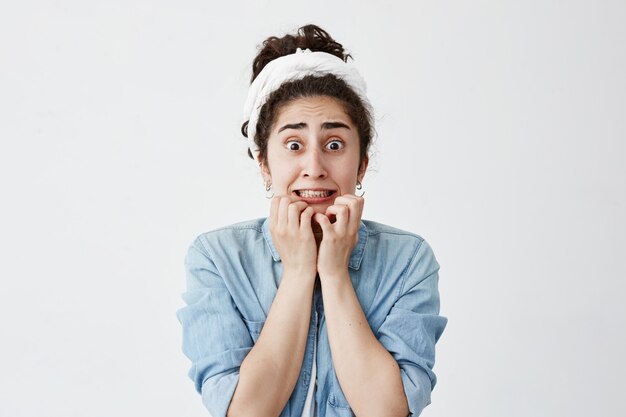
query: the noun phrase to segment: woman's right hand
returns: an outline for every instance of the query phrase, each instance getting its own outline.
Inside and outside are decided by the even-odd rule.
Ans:
[[[273,197],[270,212],[270,230],[273,242],[280,256],[284,269],[302,274],[311,275],[314,279],[317,269],[317,247],[311,224],[311,220],[315,210],[305,202],[299,201],[292,197],[283,195]]]

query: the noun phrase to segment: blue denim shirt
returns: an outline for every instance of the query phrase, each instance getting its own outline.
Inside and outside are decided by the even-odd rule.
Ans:
[[[259,219],[234,225],[202,234],[192,243],[186,256],[187,290],[182,296],[187,305],[176,312],[183,329],[183,350],[192,362],[189,374],[212,417],[224,417],[238,382],[240,365],[258,338],[280,284],[282,273],[280,257],[272,242],[268,219]],[[433,369],[435,361],[435,345],[447,323],[447,318],[439,316],[438,264],[430,247],[420,236],[364,219],[360,225],[358,240],[349,260],[349,272],[354,289],[373,333],[399,364],[401,375],[411,414],[416,417],[430,402],[431,391],[437,382]],[[314,348],[316,343],[317,387],[315,396],[318,417],[355,416],[341,389],[334,369],[324,315],[324,307],[320,289],[316,288],[313,298],[310,324],[304,357],[298,381],[280,417],[301,417],[311,379]]]

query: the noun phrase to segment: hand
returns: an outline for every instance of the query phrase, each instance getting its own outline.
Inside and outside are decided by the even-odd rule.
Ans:
[[[306,202],[298,201],[291,196],[275,196],[272,201],[270,212],[270,229],[273,243],[280,255],[284,270],[290,270],[299,274],[308,273],[314,279],[316,274],[317,248],[311,225],[311,221],[314,211]]]
[[[351,253],[357,243],[359,227],[364,203],[364,198],[349,194],[345,194],[336,198],[333,205],[328,207],[325,214],[317,213],[313,219],[320,225],[323,234],[318,253],[317,264],[317,270],[320,275],[320,279],[327,275],[333,276],[347,270]],[[334,215],[336,219],[333,224],[330,220]]]

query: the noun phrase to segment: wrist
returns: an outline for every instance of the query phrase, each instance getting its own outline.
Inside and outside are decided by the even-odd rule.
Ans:
[[[318,271],[320,277],[320,281],[322,284],[327,283],[331,284],[340,283],[347,281],[350,281],[350,277],[347,265],[342,267],[329,268],[325,269],[321,268]]]
[[[301,280],[309,280],[313,281],[315,279],[317,272],[315,264],[308,265],[296,264],[289,264],[283,263],[283,276],[295,277]]]

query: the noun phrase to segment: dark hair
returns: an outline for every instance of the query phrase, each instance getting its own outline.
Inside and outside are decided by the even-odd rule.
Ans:
[[[278,89],[271,93],[267,101],[262,107],[259,114],[254,140],[260,151],[260,160],[267,163],[267,143],[271,129],[281,108],[290,102],[300,98],[318,96],[327,96],[338,100],[343,106],[345,111],[357,128],[360,140],[360,165],[364,162],[367,156],[373,133],[371,112],[358,95],[349,87],[347,83],[334,75],[329,74],[322,76],[306,76],[301,79],[283,83]],[[334,40],[326,31],[315,25],[307,25],[298,29],[295,35],[286,35],[281,38],[273,36],[265,40],[253,62],[251,83],[269,62],[277,58],[295,53],[298,48],[331,53],[346,62],[351,56],[345,52],[343,46]],[[242,134],[247,138],[248,120],[241,127]],[[248,153],[252,159],[252,154],[249,148]]]

